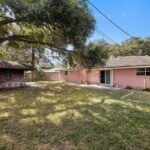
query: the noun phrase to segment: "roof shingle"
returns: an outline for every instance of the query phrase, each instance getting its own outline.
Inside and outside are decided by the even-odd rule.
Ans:
[[[150,56],[127,56],[123,57],[111,58],[106,61],[105,67],[108,68],[120,68],[129,67],[133,67],[142,66],[140,67],[145,66],[150,66]]]
[[[27,70],[33,70],[34,68],[29,64],[25,63],[21,63],[13,61],[0,61],[0,69],[14,69]]]

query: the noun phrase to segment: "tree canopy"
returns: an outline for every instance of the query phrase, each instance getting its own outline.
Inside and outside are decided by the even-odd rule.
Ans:
[[[95,21],[88,7],[86,2],[83,0],[26,0],[2,0],[0,3],[0,44],[7,42],[11,45],[20,42],[24,42],[30,44],[36,44],[45,45],[45,47],[49,47],[51,50],[56,51],[60,53],[66,51],[66,45],[71,44],[77,48],[84,44],[86,40],[92,33],[94,29],[95,25]]]
[[[72,67],[75,67],[78,63],[87,68],[88,68],[101,66],[109,56],[117,57],[118,56],[141,55],[150,55],[150,38],[142,39],[138,37],[134,37],[127,40],[119,44],[109,44],[103,40],[94,42],[86,43],[87,40],[93,32],[95,27],[95,20],[85,0],[1,0],[0,3],[0,57],[6,60],[17,60],[21,61],[25,60],[30,61],[29,54],[32,54],[31,49],[34,50],[36,56],[38,56],[37,61],[39,61],[39,58],[48,59],[45,55],[45,49],[51,50],[47,53],[58,53],[58,57],[63,57],[63,63]],[[68,51],[67,47],[68,45],[72,45],[73,49]],[[46,54],[48,57],[50,55]]]
[[[105,64],[105,62],[108,58],[109,57],[108,54],[108,48],[109,44],[106,41],[102,40],[98,40],[100,41],[92,42],[91,42],[85,45],[82,49],[83,50],[78,51],[78,53],[76,54],[67,54],[65,58],[64,56],[64,60],[63,62],[66,67],[74,67],[79,64],[83,67],[86,68],[99,67]]]
[[[110,54],[111,55],[116,57],[117,56],[124,56],[139,55],[149,55],[150,57],[150,38],[142,39],[138,37],[135,37],[131,38],[127,40],[126,40],[120,44],[112,44],[109,46]]]

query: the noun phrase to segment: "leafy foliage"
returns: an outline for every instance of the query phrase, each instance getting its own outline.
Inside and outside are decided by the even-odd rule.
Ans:
[[[127,40],[120,44],[116,44],[112,45],[109,46],[110,54],[110,55],[117,56],[123,56],[138,55],[136,56],[141,55],[150,55],[150,38],[142,39],[138,37],[134,37],[132,38]]]
[[[35,44],[44,44],[52,48],[63,49],[65,48],[67,44],[73,44],[76,48],[83,44],[86,40],[86,38],[90,36],[94,28],[95,21],[89,10],[87,5],[85,1],[81,0],[39,0],[41,1],[33,0],[4,0],[0,3],[1,9],[0,26],[2,32],[0,39],[0,43],[7,41],[18,41],[30,43]],[[9,28],[12,27],[12,30]],[[14,24],[11,23],[16,23]],[[11,36],[10,34],[11,31]]]
[[[86,40],[92,33],[94,29],[95,25],[95,21],[88,7],[86,2],[83,0],[23,0],[1,0],[0,3],[0,43],[3,50],[0,53],[1,58],[7,60],[30,61],[30,57],[31,51],[34,48],[37,57],[37,55],[45,61],[44,59],[49,60],[44,56],[45,52],[45,49],[50,49],[49,53],[57,53],[61,57],[68,52],[66,48],[68,44],[72,44],[76,49],[78,49],[83,46]]]
[[[69,66],[74,67],[78,64],[79,64],[86,68],[98,67],[104,65],[106,60],[108,57],[108,43],[102,40],[100,41],[92,42],[88,44],[83,48],[82,49],[82,50],[77,53],[79,54],[69,54],[65,57],[64,62],[64,64]]]
[[[52,69],[53,68],[53,64],[49,63],[46,63],[42,64],[38,67],[41,69]]]

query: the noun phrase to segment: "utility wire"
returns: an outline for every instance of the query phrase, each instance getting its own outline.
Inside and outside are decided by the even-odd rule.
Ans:
[[[102,31],[101,30],[97,28],[96,31],[98,34],[102,36],[106,39],[112,43],[118,43],[116,42],[110,37]]]
[[[92,3],[88,0],[86,0],[89,4],[95,8],[100,14],[112,24],[118,28],[118,29],[131,38],[134,37],[126,31],[118,25],[106,15]]]

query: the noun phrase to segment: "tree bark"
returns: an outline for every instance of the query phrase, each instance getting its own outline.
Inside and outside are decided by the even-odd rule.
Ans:
[[[26,21],[27,18],[19,18],[15,19],[11,18],[7,18],[7,19],[0,21],[0,26],[3,26],[11,23],[15,23],[19,22]]]
[[[73,53],[76,54],[76,52],[74,51],[69,51],[64,48],[62,48],[52,44],[40,41],[37,41],[33,39],[31,39],[32,37],[28,35],[12,35],[10,36],[4,37],[0,37],[0,44],[4,43],[2,42],[11,41],[15,41],[24,42],[30,44],[37,44],[44,45],[50,48],[53,52],[57,52],[63,54],[69,53]]]
[[[33,40],[29,40],[30,36],[24,35],[12,35],[10,36],[4,37],[0,37],[0,44],[6,41],[20,41],[28,40],[29,42]],[[27,42],[28,41],[26,41],[26,42]]]
[[[34,69],[35,67],[35,49],[33,48],[31,48],[32,52],[32,57],[31,64]],[[32,70],[31,75],[32,81],[35,81],[35,70]]]

